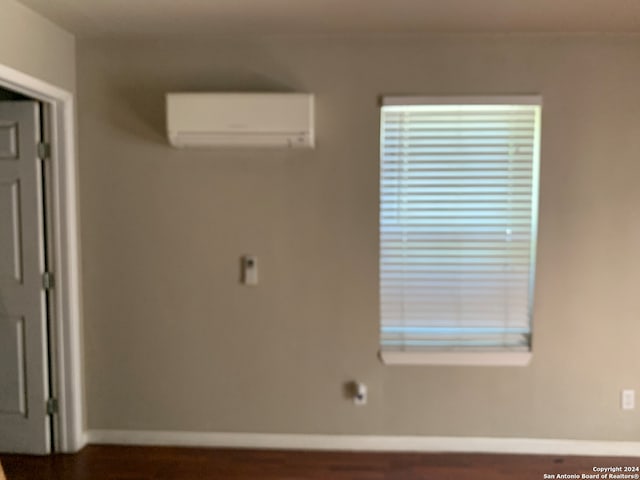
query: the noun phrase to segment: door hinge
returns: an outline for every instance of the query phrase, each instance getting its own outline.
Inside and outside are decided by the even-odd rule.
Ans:
[[[55,286],[55,282],[53,273],[49,272],[45,272],[42,277],[43,287],[46,290],[51,290]]]
[[[49,398],[46,403],[46,409],[47,415],[51,415],[59,413],[58,412],[58,400],[55,398]]]
[[[50,158],[51,148],[50,149],[50,144],[45,142],[39,142],[37,146],[38,158],[42,160],[44,160]]]

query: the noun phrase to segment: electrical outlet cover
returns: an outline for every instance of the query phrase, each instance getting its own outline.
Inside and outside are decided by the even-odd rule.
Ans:
[[[621,397],[621,408],[624,410],[631,410],[635,409],[635,391],[631,389],[622,390]]]

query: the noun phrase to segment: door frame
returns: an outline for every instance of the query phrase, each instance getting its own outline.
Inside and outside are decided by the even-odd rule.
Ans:
[[[72,93],[14,69],[0,64],[0,86],[25,95],[48,104],[50,109],[51,166],[50,193],[52,220],[50,231],[53,245],[53,267],[56,283],[52,293],[54,297],[54,321],[55,334],[50,346],[52,355],[56,393],[58,402],[58,420],[57,437],[55,442],[56,452],[77,452],[87,443],[84,424],[83,378],[80,325],[80,263],[77,194],[75,116],[74,98]]]

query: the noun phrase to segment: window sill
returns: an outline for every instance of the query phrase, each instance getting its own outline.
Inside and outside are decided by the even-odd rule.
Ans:
[[[497,351],[475,352],[447,351],[419,352],[392,352],[388,351],[379,353],[380,358],[385,365],[424,365],[457,366],[528,366],[532,358],[532,351]]]

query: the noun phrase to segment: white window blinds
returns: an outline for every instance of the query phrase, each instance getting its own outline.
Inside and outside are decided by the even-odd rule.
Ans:
[[[444,98],[386,97],[381,111],[380,230],[381,352],[411,352],[447,350],[478,351],[529,350],[535,262],[541,105],[538,97],[448,99]]]

